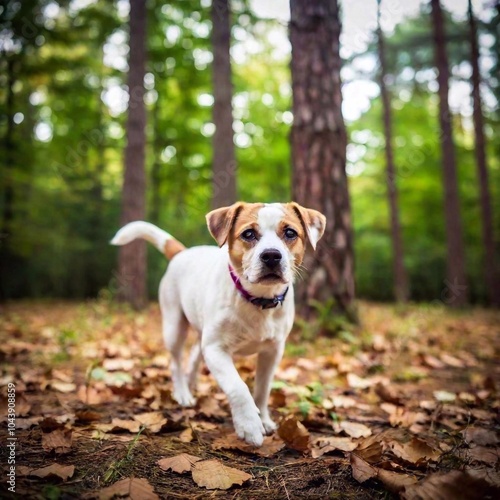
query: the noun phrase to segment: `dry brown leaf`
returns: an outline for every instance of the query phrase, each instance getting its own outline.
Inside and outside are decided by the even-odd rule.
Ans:
[[[468,427],[463,433],[464,440],[469,444],[474,443],[478,445],[484,446],[491,445],[497,445],[500,441],[497,432],[491,429],[487,429],[479,427]]]
[[[30,476],[34,476],[45,479],[59,479],[65,481],[73,476],[75,468],[72,464],[68,466],[55,463],[52,465],[38,469],[30,471],[29,474]]]
[[[437,369],[441,369],[445,367],[445,364],[440,360],[434,356],[427,354],[428,355],[423,355],[423,360],[424,364],[431,368]]]
[[[131,433],[138,433],[141,427],[140,422],[133,420],[125,420],[117,418],[113,418],[111,424],[99,424],[95,425],[95,428],[103,432],[122,432],[127,431]]]
[[[469,450],[469,456],[472,460],[482,462],[488,464],[494,465],[500,463],[500,450],[497,448],[489,448],[482,446],[476,446]]]
[[[375,435],[363,440],[359,443],[355,453],[364,460],[372,464],[380,462],[384,448],[384,447],[381,441],[381,436]]]
[[[192,428],[186,428],[186,429],[182,431],[179,435],[179,440],[182,442],[188,443],[192,441],[193,441],[194,437]]]
[[[443,474],[437,473],[429,476],[415,485],[406,487],[405,491],[401,493],[401,498],[405,500],[466,500],[484,498],[498,498],[500,493],[500,489],[495,487],[488,483],[485,479],[474,477],[466,472],[456,470]]]
[[[441,451],[432,447],[427,443],[419,438],[413,437],[411,440],[405,443],[395,441],[390,443],[389,444],[392,451],[395,455],[405,461],[418,466],[425,465],[430,461],[437,461],[441,455]]]
[[[197,485],[209,489],[219,489],[226,490],[235,484],[240,485],[244,482],[252,478],[252,476],[240,470],[226,466],[221,462],[217,460],[208,460],[195,463],[192,469],[192,476]]]
[[[283,448],[285,444],[278,436],[265,436],[262,446],[258,447],[253,446],[239,439],[235,433],[231,433],[218,438],[212,443],[213,450],[226,449],[238,450],[243,452],[266,457],[272,456]]]
[[[319,437],[311,440],[311,452],[312,458],[317,458],[327,453],[338,450],[347,452],[352,451],[359,445],[357,443],[353,442],[351,438],[341,437],[327,436],[329,437]]]
[[[386,384],[379,383],[375,385],[375,392],[380,399],[388,403],[391,403],[397,405],[401,404],[401,399],[399,395],[391,387]]]
[[[145,413],[137,414],[132,418],[147,428],[151,433],[157,433],[161,431],[163,427],[167,425],[167,420],[161,412],[147,412]]]
[[[66,426],[64,424],[56,420],[56,419],[52,417],[48,417],[46,418],[45,418],[39,422],[39,426],[44,433],[51,432],[57,429],[62,429]]]
[[[42,434],[42,445],[43,449],[47,452],[51,452],[53,451],[57,454],[65,454],[71,452],[72,440],[72,433],[71,429],[57,429],[51,432]]]
[[[227,417],[228,415],[227,411],[222,408],[219,402],[212,397],[204,396],[198,399],[197,404],[197,410],[208,418],[219,417]]]
[[[99,500],[110,500],[116,497],[126,497],[131,500],[159,500],[159,496],[155,494],[152,486],[145,478],[127,478],[117,482],[110,486],[99,491]]]
[[[278,429],[278,434],[288,447],[305,453],[309,448],[309,442],[310,436],[308,431],[301,422],[298,421],[295,416],[291,415],[280,422]]]
[[[25,430],[35,426],[36,425],[44,418],[42,417],[31,417],[29,418],[16,418],[16,429],[21,430]]]
[[[399,473],[383,469],[378,469],[377,479],[379,479],[389,491],[396,494],[399,493],[405,489],[405,487],[410,486],[414,484],[418,481],[416,477],[412,475]]]
[[[192,470],[193,464],[203,459],[202,458],[184,453],[177,456],[160,459],[157,463],[161,469],[165,471],[172,470],[173,472],[180,473],[188,472]]]
[[[339,423],[336,422],[333,424],[333,428],[336,433],[345,432],[349,436],[354,438],[367,437],[371,435],[372,433],[370,428],[363,424],[354,422],[346,421],[342,421]]]
[[[93,422],[101,420],[102,416],[99,412],[89,409],[84,409],[86,410],[82,410],[75,412],[75,418],[79,421],[85,423]]]
[[[352,472],[354,479],[361,483],[366,481],[377,476],[377,468],[371,465],[360,457],[355,453],[350,454],[350,463],[352,468]]]

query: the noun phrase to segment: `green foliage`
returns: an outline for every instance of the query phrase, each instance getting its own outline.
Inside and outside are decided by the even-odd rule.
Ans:
[[[113,298],[116,287],[115,267],[118,252],[107,243],[119,226],[126,107],[127,13],[122,2],[99,0],[79,6],[74,2],[45,0],[10,1],[0,8],[0,28],[12,38],[0,51],[0,138],[5,155],[0,182],[0,209],[9,238],[0,242],[9,253],[9,267],[1,279],[8,298],[52,296]],[[210,10],[205,0],[164,2],[150,0],[149,5],[146,98],[148,116],[146,162],[148,181],[148,219],[166,229],[188,245],[212,242],[203,220],[211,200],[211,71]],[[426,9],[415,18],[401,23],[387,40],[389,68],[394,77],[390,86],[394,119],[394,144],[406,265],[409,270],[412,300],[440,300],[444,289],[445,259],[441,166],[436,97],[428,87],[434,79],[431,30]],[[237,147],[239,197],[249,201],[289,200],[291,179],[289,142],[291,95],[288,55],[271,41],[276,30],[286,35],[286,28],[273,21],[256,18],[244,1],[233,3],[233,44],[234,122]],[[350,183],[355,239],[357,295],[378,300],[392,300],[392,255],[385,178],[384,143],[380,101],[377,96],[364,116],[348,125],[353,156]],[[462,212],[471,298],[476,302],[484,299],[480,218],[472,132],[467,119],[454,116]],[[497,235],[500,231],[500,169],[499,116],[486,108],[490,180]],[[314,304],[317,320],[299,324],[305,339],[322,332],[355,343],[347,323],[333,314],[334,303]],[[465,24],[447,16],[450,59],[456,68],[469,58]],[[149,247],[148,282],[151,297],[155,297],[159,280],[167,265],[163,256]],[[498,68],[498,13],[489,25],[480,25],[481,32],[492,35],[494,43],[489,51],[494,67]],[[488,84],[498,96],[498,77],[493,68]],[[9,187],[13,190],[12,218],[7,220]],[[244,41],[250,41],[256,49],[248,52]],[[352,70],[355,61],[346,62]]]

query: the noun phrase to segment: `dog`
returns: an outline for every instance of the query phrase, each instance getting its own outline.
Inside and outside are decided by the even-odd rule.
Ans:
[[[267,404],[275,370],[283,355],[285,341],[294,323],[294,300],[293,281],[302,262],[307,243],[315,248],[325,229],[326,217],[318,211],[305,208],[296,203],[238,203],[214,210],[206,215],[208,229],[219,246],[197,246],[188,249],[171,235],[150,223],[139,221],[129,223],[119,230],[110,243],[122,246],[140,237],[155,245],[171,261],[159,286],[159,299],[162,313],[163,333],[166,346],[171,354],[171,371],[174,399],[182,406],[193,406],[198,369],[202,359],[227,397],[236,434],[251,445],[261,446],[265,435],[273,433],[277,427],[271,418]],[[233,364],[233,356],[257,354],[257,364],[253,395]],[[198,341],[190,354],[187,373],[182,368],[182,352],[189,324],[198,334]]]

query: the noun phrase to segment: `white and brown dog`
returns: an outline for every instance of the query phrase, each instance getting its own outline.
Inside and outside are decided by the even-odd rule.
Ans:
[[[159,297],[162,312],[164,341],[171,354],[171,369],[175,400],[183,406],[192,406],[195,402],[192,392],[195,387],[199,365],[202,358],[228,399],[237,435],[252,445],[261,446],[264,436],[277,428],[270,416],[267,404],[274,372],[283,354],[285,342],[294,322],[294,303],[293,280],[303,258],[307,241],[315,248],[324,231],[326,218],[322,214],[294,203],[252,204],[239,202],[231,206],[214,210],[206,216],[209,230],[219,246],[199,246],[187,249],[168,233],[147,222],[132,222],[121,228],[110,243],[122,246],[139,237],[150,241],[172,261],[160,284]],[[234,355],[249,355],[258,354],[253,398],[248,387],[240,377],[233,361]],[[182,349],[187,336],[188,324],[199,334],[199,341],[191,352],[187,375],[182,368]]]

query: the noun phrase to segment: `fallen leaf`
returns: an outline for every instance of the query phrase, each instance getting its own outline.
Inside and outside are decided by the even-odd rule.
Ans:
[[[348,373],[347,376],[347,382],[349,386],[350,387],[356,389],[364,389],[370,387],[376,383],[373,379],[362,378],[357,375],[353,373]]]
[[[364,460],[372,464],[378,463],[381,459],[384,448],[383,444],[380,440],[380,436],[371,436],[366,439],[362,440],[358,445],[356,450],[356,454]]]
[[[491,445],[497,445],[500,441],[497,432],[491,429],[487,429],[479,427],[469,427],[463,431],[463,435],[465,442],[469,444],[474,443],[478,445],[484,446]]]
[[[106,358],[103,362],[103,368],[108,371],[124,371],[126,372],[132,370],[135,364],[134,359],[112,358]]]
[[[354,438],[367,437],[372,434],[370,428],[363,424],[354,422],[346,421],[341,421],[341,422],[333,424],[333,428],[336,433],[345,432],[349,436]]]
[[[95,425],[95,428],[103,432],[122,432],[127,431],[134,434],[138,433],[141,427],[141,423],[137,421],[133,420],[126,420],[117,418],[113,418],[111,424],[99,424]]]
[[[147,428],[151,433],[157,433],[161,431],[163,427],[167,425],[167,420],[161,412],[147,412],[145,413],[137,414],[132,418]]]
[[[62,429],[66,426],[64,424],[56,420],[55,418],[51,417],[47,417],[39,422],[39,426],[44,433],[51,432],[57,429]]]
[[[187,428],[179,434],[179,440],[182,442],[188,443],[192,441],[193,441],[194,437],[192,428]]]
[[[441,390],[439,391],[434,391],[433,394],[436,400],[442,402],[446,403],[447,402],[451,402],[455,401],[456,397],[457,397],[455,393],[452,393],[448,391]]]
[[[192,469],[192,476],[197,485],[209,489],[219,489],[226,490],[235,484],[240,485],[244,482],[252,478],[252,476],[240,470],[226,466],[221,462],[217,460],[208,460],[195,463]]]
[[[434,356],[430,355],[425,355],[424,354],[423,359],[424,364],[425,364],[431,368],[437,369],[441,369],[445,367],[445,364],[440,360]]]
[[[441,361],[447,365],[451,367],[458,368],[463,368],[465,367],[465,363],[461,360],[458,358],[447,353],[442,353],[440,356]]]
[[[110,486],[99,491],[99,500],[110,500],[116,497],[126,497],[131,500],[159,500],[159,496],[155,494],[152,486],[145,478],[127,478],[117,482]]]
[[[35,426],[36,425],[44,418],[42,417],[31,417],[29,418],[16,418],[16,429],[21,430],[25,430]]]
[[[352,451],[359,445],[350,438],[342,437],[328,436],[330,437],[319,437],[315,439],[311,440],[311,454],[312,458],[317,458],[327,453],[338,450],[347,452]]]
[[[212,447],[214,450],[225,449],[238,450],[247,453],[264,457],[268,457],[273,455],[282,449],[286,444],[279,438],[275,436],[265,436],[262,446],[258,447],[253,446],[239,439],[235,433],[231,433],[218,438],[212,443]]]
[[[193,464],[203,459],[202,458],[184,453],[177,456],[160,459],[157,463],[161,469],[165,471],[172,470],[173,472],[180,473],[188,472],[192,470]]]
[[[399,473],[383,469],[378,469],[377,477],[384,485],[389,491],[396,494],[401,492],[408,486],[414,485],[418,481],[415,476],[408,474]]]
[[[52,381],[51,383],[50,381],[50,386],[57,391],[63,393],[71,393],[75,391],[76,391],[76,386],[75,384],[70,382],[56,381]]]
[[[360,483],[362,483],[368,480],[377,476],[377,468],[371,465],[360,457],[355,453],[350,454],[350,463],[352,468],[352,472],[354,479]]]
[[[295,416],[291,415],[280,422],[277,433],[286,444],[290,448],[303,452],[307,451],[309,448],[309,440],[310,436],[308,431],[301,422],[298,421]]]
[[[489,484],[485,479],[474,477],[466,472],[455,470],[444,474],[437,473],[429,476],[415,485],[406,487],[405,491],[401,493],[401,498],[405,500],[464,500],[484,498],[498,498],[500,493],[500,489]]]
[[[399,395],[392,389],[386,384],[379,383],[375,385],[375,392],[380,399],[388,403],[391,403],[397,405],[401,404],[401,399]]]
[[[71,451],[72,441],[72,433],[71,429],[57,429],[51,432],[42,434],[42,445],[43,449],[47,452],[51,452],[53,451],[57,454],[66,454]]]
[[[89,409],[85,409],[87,410],[81,410],[76,412],[75,415],[76,420],[82,422],[86,423],[93,422],[101,420],[102,416],[99,412]]]
[[[44,479],[59,479],[65,481],[73,476],[75,468],[72,464],[68,466],[56,463],[52,464],[52,465],[38,469],[30,471],[28,475],[38,477]]]
[[[410,441],[403,443],[397,441],[390,443],[390,448],[395,455],[405,461],[418,466],[425,465],[430,461],[437,461],[441,455],[441,451],[432,447],[424,441],[414,436]]]
[[[227,411],[222,408],[219,403],[212,397],[203,396],[198,399],[197,403],[197,407],[198,412],[204,415],[208,418],[219,417],[223,418],[228,416]]]
[[[476,446],[468,451],[469,456],[472,460],[482,462],[488,464],[494,465],[499,463],[500,457],[500,450],[497,448],[488,448],[484,446]]]

